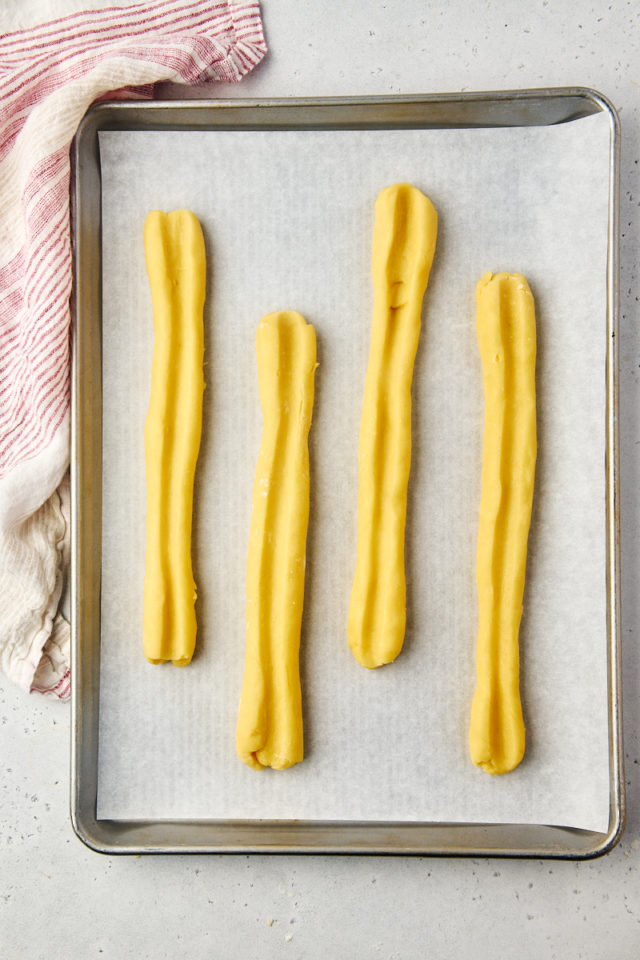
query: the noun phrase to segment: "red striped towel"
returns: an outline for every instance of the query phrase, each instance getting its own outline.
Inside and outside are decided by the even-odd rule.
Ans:
[[[259,62],[266,52],[258,3],[251,0],[152,0],[71,15],[0,39],[0,669],[26,690],[37,690],[65,698],[69,690],[68,631],[57,613],[68,537],[67,487],[60,486],[69,463],[69,298],[71,291],[71,254],[69,232],[69,146],[79,122],[91,102],[103,96],[151,96],[157,80],[187,84],[239,80]]]

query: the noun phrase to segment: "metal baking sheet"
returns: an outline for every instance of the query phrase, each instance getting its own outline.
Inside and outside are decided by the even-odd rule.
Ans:
[[[582,857],[604,853],[619,839],[625,818],[621,755],[620,716],[617,477],[617,200],[618,124],[614,109],[596,92],[574,89],[361,100],[153,103],[102,104],[88,113],[75,141],[74,207],[75,289],[73,472],[74,498],[73,609],[74,692],[73,696],[72,819],[79,836],[95,849],[114,852],[192,851],[357,852]],[[608,722],[610,799],[608,830],[603,832],[536,824],[482,823],[307,819],[104,819],[97,816],[100,685],[102,498],[102,419],[101,188],[98,137],[103,130],[298,131],[428,130],[458,128],[543,126],[568,122],[604,112],[610,129],[607,306],[603,322],[603,341],[606,345],[606,470],[603,479],[606,510],[606,578],[609,709]]]

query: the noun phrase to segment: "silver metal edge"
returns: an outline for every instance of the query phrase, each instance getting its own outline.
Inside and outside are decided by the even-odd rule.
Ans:
[[[91,810],[87,812],[87,794],[92,792],[87,786],[97,786],[98,689],[99,681],[99,629],[97,633],[98,649],[92,649],[93,637],[87,638],[84,633],[86,598],[83,564],[87,524],[81,526],[80,519],[87,458],[83,438],[83,418],[91,417],[92,411],[86,409],[87,392],[81,368],[83,352],[90,335],[85,329],[90,309],[85,307],[85,299],[91,306],[99,297],[101,277],[94,278],[98,288],[98,297],[93,296],[80,265],[85,255],[86,238],[79,224],[81,184],[91,164],[86,163],[84,142],[91,144],[98,119],[89,111],[79,125],[71,150],[71,215],[70,219],[74,278],[72,304],[72,345],[71,462],[71,539],[72,543],[70,589],[72,614],[71,627],[71,752],[70,811],[72,826],[77,836],[87,845],[95,849],[93,831],[96,821],[95,798],[89,798]],[[87,784],[87,753],[95,755],[96,762],[93,769],[93,785]],[[98,315],[91,320],[99,326]],[[82,324],[78,322],[81,315],[85,317]],[[96,441],[96,448],[101,449],[101,443]]]
[[[74,832],[83,840],[83,831],[79,816],[79,793],[82,780],[81,754],[83,685],[80,680],[82,660],[79,648],[79,581],[81,576],[79,562],[79,537],[81,529],[78,482],[78,462],[80,446],[78,417],[80,378],[77,337],[78,329],[77,279],[79,275],[77,263],[77,199],[80,195],[78,183],[78,141],[75,140],[72,151],[71,192],[72,196],[70,222],[74,278],[73,282],[72,337],[71,376],[71,416],[70,483],[71,525],[70,596],[71,614],[70,630],[71,638],[71,731],[70,754],[70,815]]]
[[[77,133],[71,149],[70,206],[70,227],[73,265],[73,300],[71,312],[72,345],[71,366],[71,426],[70,469],[71,538],[70,581],[69,585],[71,613],[70,632],[71,652],[71,723],[70,762],[70,816],[74,832],[82,839],[82,828],[79,822],[79,792],[82,774],[80,758],[82,729],[81,725],[83,690],[79,677],[81,662],[79,647],[79,584],[80,572],[78,560],[79,550],[80,517],[78,479],[78,463],[80,447],[78,418],[80,377],[80,368],[78,356],[78,320],[79,308],[77,300],[79,271],[77,261],[78,226],[77,221],[77,207],[81,193],[79,183],[79,139]]]
[[[616,110],[612,103],[600,93],[591,91],[593,98],[602,105],[602,110],[608,114],[611,132],[609,222],[607,276],[607,327],[608,341],[606,374],[607,380],[607,514],[608,682],[611,769],[610,773],[611,793],[609,830],[602,842],[593,849],[592,856],[600,856],[609,852],[621,840],[626,824],[626,796],[624,774],[622,691],[621,563],[620,548],[620,468],[619,395],[620,253],[619,205],[621,124]]]
[[[198,108],[247,108],[416,104],[521,100],[572,97],[592,102],[594,109],[578,116],[607,111],[611,127],[609,241],[607,279],[607,329],[609,336],[607,355],[607,558],[609,702],[610,708],[610,767],[611,815],[607,834],[543,825],[411,823],[357,824],[371,835],[398,829],[403,833],[414,828],[480,832],[548,830],[559,837],[582,838],[587,844],[548,845],[541,844],[526,848],[506,847],[482,843],[460,849],[450,842],[439,846],[401,844],[390,847],[374,843],[339,842],[301,845],[299,839],[278,844],[267,842],[212,844],[206,841],[141,845],[139,835],[169,826],[182,827],[231,826],[230,821],[98,822],[96,818],[79,815],[82,774],[80,756],[82,745],[77,726],[83,711],[81,684],[73,684],[72,709],[72,824],[81,841],[98,852],[116,854],[149,852],[290,853],[355,853],[368,854],[583,859],[604,855],[621,839],[626,813],[624,786],[622,736],[619,547],[618,329],[619,317],[619,154],[620,122],[614,107],[601,93],[585,86],[525,90],[397,97],[301,98],[297,99],[127,102],[101,103],[91,108],[79,129],[74,148],[77,170],[82,139],[88,127],[100,128],[100,113],[137,111],[142,107],[162,112]],[[78,409],[74,403],[72,418],[72,462],[78,462]],[[355,824],[307,822],[308,827],[328,828],[329,833],[353,831]],[[76,519],[72,541],[74,553],[77,549],[78,489],[72,472],[72,502]],[[72,645],[77,664],[81,663],[80,640],[77,629],[72,629]],[[279,832],[280,822],[252,821],[250,825]],[[72,603],[75,612],[79,586],[79,570],[72,577]],[[75,397],[79,381],[77,356],[74,348],[73,379]],[[73,186],[77,192],[80,180],[74,176]],[[234,823],[242,834],[244,824]],[[133,843],[128,843],[122,834],[128,834]],[[572,116],[556,122],[571,122]],[[294,825],[304,830],[305,822]]]
[[[573,98],[593,104],[588,113],[615,112],[615,108],[603,94],[592,88],[581,86],[535,88],[453,92],[454,93],[330,97],[250,98],[207,98],[146,101],[134,100],[106,100],[93,104],[88,110],[83,122],[99,113],[115,111],[121,114],[144,112],[158,113],[187,111],[256,109],[265,111],[273,107],[280,109],[286,108],[345,107],[351,109],[358,106],[371,107],[389,106],[395,109],[400,105],[440,105],[486,103],[499,103],[504,107],[506,103],[541,100],[567,100]],[[564,116],[560,122],[570,122],[578,117]],[[541,120],[540,125],[551,125],[548,120]],[[493,125],[483,121],[479,126],[487,127]],[[581,112],[579,116],[586,116],[587,112]]]

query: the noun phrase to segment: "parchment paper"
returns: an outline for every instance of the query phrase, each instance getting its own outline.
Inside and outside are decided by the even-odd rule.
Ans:
[[[605,318],[609,128],[603,115],[549,128],[370,132],[105,132],[99,137],[103,180],[104,518],[98,817],[105,818],[299,818],[553,823],[606,831],[609,807],[605,596]],[[312,493],[301,660],[306,758],[287,772],[249,770],[235,756],[234,737],[244,658],[245,575],[254,473],[262,426],[256,377],[255,334],[261,315],[280,308],[296,308],[316,327],[319,363],[311,438]],[[539,452],[521,636],[523,701],[527,734],[526,759],[510,774],[493,778],[471,765],[467,743],[470,704],[475,682],[476,587],[475,556],[482,448],[483,395],[475,329],[474,285],[485,271],[514,270],[526,274],[537,302]],[[404,650],[394,664],[374,672],[359,667],[346,645],[347,609],[355,561],[358,435],[372,311],[370,256],[374,202],[380,188],[402,179],[427,192],[439,212],[439,233],[414,377],[413,448],[407,528],[408,625]],[[148,665],[141,647],[145,530],[144,422],[149,395],[153,324],[141,236],[148,210],[193,209],[204,226],[210,275],[206,314],[206,382],[203,437],[195,497],[194,566],[198,592],[198,652],[188,668]]]

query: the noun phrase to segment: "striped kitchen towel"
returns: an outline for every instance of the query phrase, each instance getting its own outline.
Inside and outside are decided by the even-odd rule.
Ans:
[[[26,691],[37,691],[65,699],[69,692],[68,624],[57,614],[68,547],[68,482],[63,482],[69,464],[69,398],[70,376],[69,305],[71,289],[71,254],[69,230],[69,146],[79,122],[89,105],[99,97],[153,96],[153,85],[160,80],[186,84],[241,80],[266,53],[259,4],[250,0],[152,0],[73,14],[34,28],[0,36],[0,670]]]

